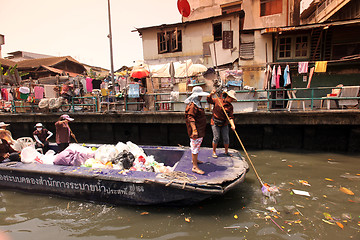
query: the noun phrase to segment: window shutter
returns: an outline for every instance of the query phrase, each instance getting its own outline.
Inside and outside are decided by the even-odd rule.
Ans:
[[[243,59],[247,60],[248,59],[253,59],[254,57],[254,50],[255,46],[254,39],[254,34],[252,33],[250,34],[241,34],[240,54],[240,58]]]

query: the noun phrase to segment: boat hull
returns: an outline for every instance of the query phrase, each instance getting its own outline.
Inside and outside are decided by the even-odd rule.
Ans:
[[[34,193],[38,193],[56,195],[68,198],[80,199],[89,201],[119,205],[152,205],[156,204],[167,205],[186,205],[193,204],[208,198],[214,195],[221,195],[244,180],[247,168],[242,168],[238,175],[230,180],[215,182],[208,184],[201,180],[201,177],[195,181],[186,182],[175,179],[171,180],[163,177],[160,173],[131,171],[126,173],[122,171],[111,169],[95,169],[83,167],[67,166],[47,165],[35,163],[25,164],[19,162],[0,163],[0,188],[14,189]],[[186,160],[186,149],[180,158],[180,162]],[[188,174],[192,176],[191,170]],[[175,149],[166,149],[170,151]]]

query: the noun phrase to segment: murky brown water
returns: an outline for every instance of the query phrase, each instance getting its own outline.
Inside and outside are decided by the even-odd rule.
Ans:
[[[323,239],[329,240],[348,239],[360,239],[360,190],[358,186],[360,182],[359,156],[329,153],[261,151],[250,151],[251,157],[263,181],[270,184],[280,187],[280,195],[276,196],[276,203],[267,200],[262,196],[258,182],[252,170],[248,174],[245,183],[222,197],[211,199],[194,206],[182,208],[162,207],[110,206],[45,196],[27,194],[5,190],[0,190],[0,230],[6,231],[12,240],[29,239],[45,240],[70,239],[214,239]],[[310,197],[291,194],[290,188],[310,192]],[[342,186],[352,191],[355,195],[348,195],[339,190]],[[306,180],[311,186],[302,185],[299,180]],[[274,207],[279,213],[272,213],[267,207]]]

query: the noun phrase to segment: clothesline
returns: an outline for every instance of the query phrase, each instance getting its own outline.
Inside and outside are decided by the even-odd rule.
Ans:
[[[300,62],[308,62],[310,64],[315,64],[315,63],[323,60],[316,61],[312,61],[300,60],[302,61],[290,62],[267,62],[266,65],[296,65]],[[334,63],[345,62],[356,60],[360,60],[360,55],[352,55],[356,57],[336,60],[329,60],[326,62],[330,63]],[[347,56],[350,57],[352,56]]]

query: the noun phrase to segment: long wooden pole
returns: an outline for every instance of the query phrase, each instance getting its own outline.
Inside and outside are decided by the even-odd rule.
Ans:
[[[233,132],[234,131],[237,137],[237,138],[241,145],[254,171],[257,178],[261,185],[262,186],[264,185],[263,182],[260,177],[248,154],[238,134],[236,130],[234,128]],[[230,122],[230,119],[221,101],[221,100],[215,92],[215,96],[218,98],[220,106],[221,106],[229,122]]]

